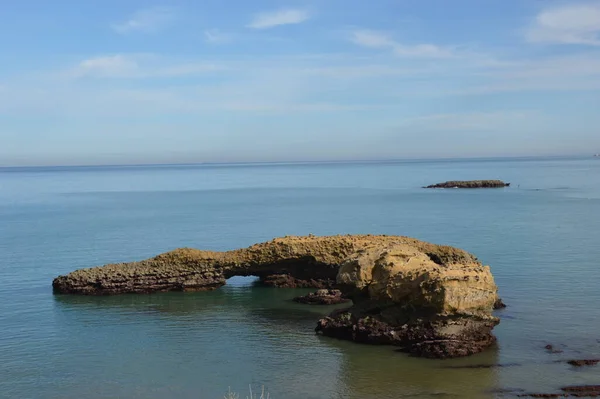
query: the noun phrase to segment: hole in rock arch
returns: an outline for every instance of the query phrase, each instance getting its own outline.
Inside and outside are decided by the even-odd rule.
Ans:
[[[239,275],[234,275],[226,280],[226,287],[250,287],[256,285],[259,281],[259,277],[254,275],[245,276]]]

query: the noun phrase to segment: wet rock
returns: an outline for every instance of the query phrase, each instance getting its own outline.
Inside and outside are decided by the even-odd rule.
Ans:
[[[320,289],[313,293],[310,293],[306,295],[293,298],[293,301],[300,303],[306,304],[317,305],[331,305],[335,304],[346,303],[350,301],[349,299],[343,297],[342,291],[335,289]]]
[[[569,360],[567,363],[575,367],[592,366],[598,364],[600,361],[600,359],[582,359],[578,360]]]
[[[529,393],[516,395],[519,397],[529,397],[546,398],[569,397],[573,398],[576,397],[585,398],[596,397],[600,397],[600,385],[582,385],[578,386],[569,386],[560,388],[563,393]]]
[[[495,188],[506,187],[510,186],[510,183],[506,183],[500,180],[473,180],[471,181],[449,181],[442,183],[435,184],[424,187],[425,188],[463,188],[467,189],[480,188]]]
[[[561,391],[568,393],[570,397],[600,397],[600,385],[575,385],[573,386],[561,387]]]
[[[495,302],[494,301],[493,309],[496,310],[502,309],[507,307],[507,305],[503,303],[503,302],[501,298],[497,298]]]

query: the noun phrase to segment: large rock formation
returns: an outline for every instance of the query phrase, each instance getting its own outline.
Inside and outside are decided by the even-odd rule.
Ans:
[[[488,267],[482,266],[472,255],[460,250],[442,246],[437,253],[427,252],[418,247],[401,243],[390,246],[362,251],[352,256],[341,265],[337,279],[339,286],[355,303],[350,309],[335,312],[330,316],[320,320],[316,330],[326,335],[367,343],[400,345],[405,351],[421,356],[442,358],[468,355],[479,352],[495,341],[491,331],[500,320],[490,315],[497,297],[497,289]]]
[[[54,280],[53,287],[56,293],[95,295],[168,291],[180,291],[213,289],[225,284],[226,279],[235,275],[257,275],[265,283],[277,286],[312,287],[320,288],[337,286],[355,303],[348,309],[337,311],[318,322],[317,331],[324,335],[367,343],[399,345],[405,351],[421,356],[436,357],[464,356],[481,351],[495,340],[490,330],[499,322],[491,313],[497,298],[497,289],[489,268],[483,265],[472,255],[459,249],[431,244],[407,237],[362,235],[364,236],[304,237],[286,237],[234,251],[220,252],[180,249],[143,261],[78,270]]]
[[[449,181],[432,185],[430,185],[423,188],[465,188],[469,189],[476,188],[499,188],[506,187],[510,186],[510,183],[506,183],[500,180],[474,180],[470,181]]]

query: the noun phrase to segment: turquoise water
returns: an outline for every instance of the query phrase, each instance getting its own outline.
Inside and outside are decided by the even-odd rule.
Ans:
[[[437,397],[441,394],[475,398],[495,397],[490,391],[501,387],[548,392],[567,384],[600,383],[600,367],[577,370],[555,360],[600,356],[600,159],[585,158],[364,163],[0,169],[0,398],[221,398],[228,388],[245,393],[249,385],[267,387],[273,399]],[[234,277],[227,286],[213,292],[104,297],[52,296],[51,282],[54,277],[82,267],[144,258],[181,246],[220,250],[244,247],[279,235],[358,233],[398,234],[465,248],[490,265],[508,308],[497,313],[503,320],[495,330],[499,345],[471,358],[442,361],[411,358],[388,347],[365,346],[314,336],[315,320],[332,309],[294,304],[289,299],[308,290],[274,289],[253,286],[251,279]],[[512,183],[511,188],[492,190],[423,190],[421,186],[446,180],[499,178]],[[562,354],[549,354],[543,348],[548,342],[565,350]],[[472,369],[455,366],[498,364],[506,367]]]

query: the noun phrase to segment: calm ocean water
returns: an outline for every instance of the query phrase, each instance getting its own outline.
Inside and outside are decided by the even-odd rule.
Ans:
[[[228,388],[245,393],[249,385],[268,388],[273,399],[435,397],[440,394],[471,398],[495,397],[490,391],[502,387],[546,392],[568,384],[600,384],[600,366],[576,370],[555,360],[600,356],[600,158],[365,163],[0,169],[0,398],[221,398]],[[82,267],[141,259],[182,246],[221,250],[243,247],[281,235],[302,235],[311,233],[319,235],[354,233],[400,234],[468,249],[490,265],[508,308],[497,313],[503,320],[496,330],[498,346],[470,358],[441,361],[412,358],[386,347],[365,346],[319,337],[312,332],[318,318],[332,309],[297,305],[289,300],[305,290],[256,288],[248,278],[234,277],[227,286],[213,292],[104,297],[52,296],[51,282],[54,277]],[[499,178],[512,183],[511,188],[494,190],[424,190],[419,187],[447,179]],[[562,349],[563,354],[549,354],[543,349],[548,342]],[[468,369],[455,366],[495,364],[506,367]]]

